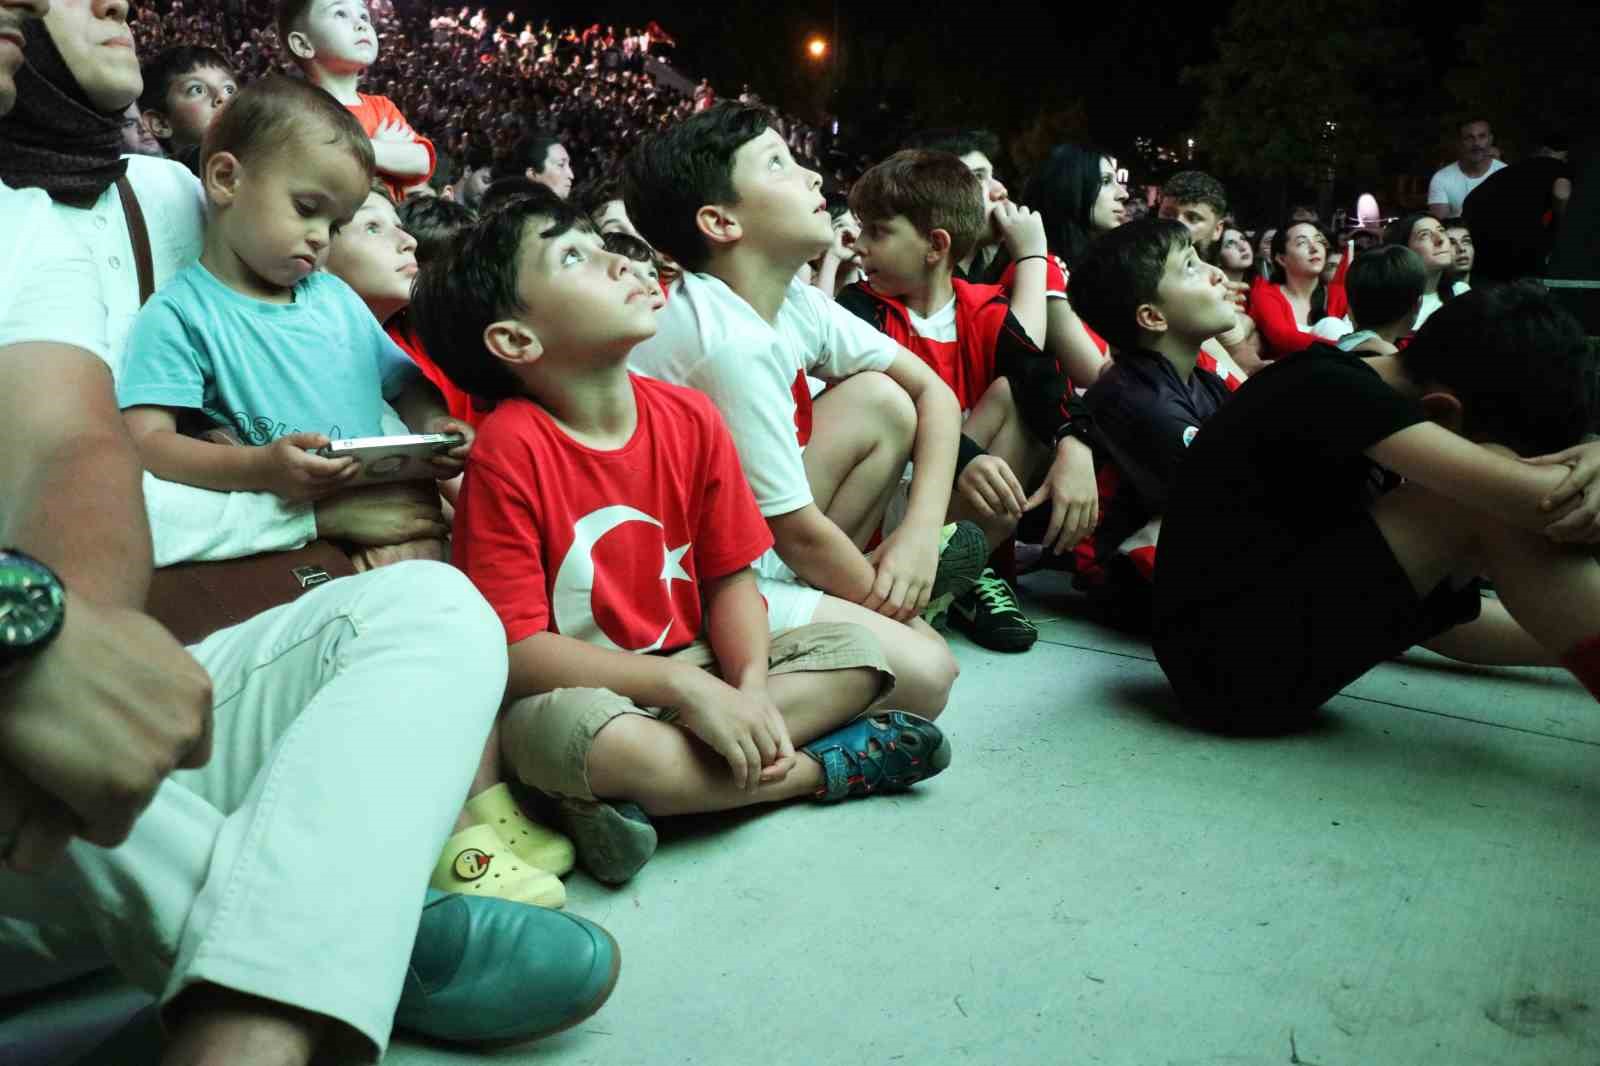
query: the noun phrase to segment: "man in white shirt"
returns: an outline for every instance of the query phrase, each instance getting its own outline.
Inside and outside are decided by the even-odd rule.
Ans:
[[[1437,171],[1429,183],[1428,210],[1437,218],[1443,220],[1460,216],[1467,196],[1492,174],[1505,168],[1505,164],[1493,156],[1493,135],[1488,120],[1472,119],[1459,126],[1459,157],[1457,161]]]
[[[171,1037],[168,1060],[204,1064],[307,1063],[320,1043],[342,1039],[380,1056],[397,1021],[419,1031],[465,1043],[539,1035],[524,1025],[532,1003],[565,1000],[536,1030],[572,1022],[598,1008],[615,979],[615,948],[603,931],[534,907],[489,916],[479,899],[424,895],[427,873],[453,821],[502,696],[506,669],[502,628],[480,596],[449,566],[411,562],[339,581],[186,650],[142,611],[153,561],[137,456],[115,405],[103,240],[91,245],[41,190],[0,187],[0,496],[0,705],[0,997],[112,964],[159,1000]],[[83,112],[107,125],[139,93],[137,59],[123,41],[125,5],[60,4],[46,25],[73,78],[107,92]],[[44,16],[45,0],[0,0],[0,118],[14,108],[24,19]],[[498,1007],[460,979],[472,972],[521,986]],[[360,892],[330,890],[329,873],[360,879]],[[36,65],[24,92],[49,93]],[[73,59],[104,75],[85,79]]]

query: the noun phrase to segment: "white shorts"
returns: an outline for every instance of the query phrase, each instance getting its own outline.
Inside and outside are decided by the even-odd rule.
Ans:
[[[752,564],[759,590],[767,602],[770,630],[774,633],[812,623],[818,606],[824,593],[804,582],[777,554],[776,549],[772,547]],[[886,535],[894,530],[904,518],[909,498],[911,467],[908,463],[904,475],[888,505],[881,528]]]
[[[769,549],[753,563],[759,591],[767,602],[770,631],[774,633],[811,624],[824,593],[804,582],[778,555],[775,549]]]

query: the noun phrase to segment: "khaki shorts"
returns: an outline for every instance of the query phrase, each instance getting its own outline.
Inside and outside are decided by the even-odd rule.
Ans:
[[[511,770],[525,783],[554,796],[593,800],[587,773],[587,759],[595,736],[612,718],[629,713],[662,719],[667,714],[662,708],[642,708],[623,696],[600,688],[568,688],[516,700],[505,712],[501,726],[501,746]],[[847,623],[817,623],[783,631],[772,636],[769,654],[769,675],[867,668],[879,674],[881,682],[877,698],[861,713],[867,714],[891,692],[895,679],[876,637],[863,626]],[[671,660],[690,663],[715,675],[719,673],[710,645],[702,639],[668,656]]]

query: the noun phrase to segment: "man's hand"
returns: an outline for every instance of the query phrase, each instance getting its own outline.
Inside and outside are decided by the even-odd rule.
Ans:
[[[442,539],[450,532],[442,514],[437,490],[428,482],[400,482],[356,488],[319,502],[314,509],[318,535],[366,546],[391,546],[424,539]]]
[[[433,434],[443,434],[456,433],[462,435],[464,443],[445,454],[433,456],[432,463],[437,480],[445,481],[455,477],[463,471],[466,458],[475,442],[475,430],[470,424],[446,415],[430,418],[424,425],[421,432]]]
[[[1550,514],[1553,520],[1544,532],[1547,537],[1559,543],[1580,544],[1600,543],[1600,488],[1594,485],[1600,474],[1600,441],[1573,446],[1559,453],[1523,460],[1532,465],[1564,465],[1569,467],[1568,477],[1541,503],[1542,509]]]
[[[0,686],[0,833],[21,830],[10,864],[18,870],[36,871],[58,858],[72,833],[107,848],[122,843],[162,782],[175,769],[200,767],[210,759],[212,691],[209,675],[162,626],[144,614],[124,608],[107,607],[68,595],[64,628],[53,644]]]
[[[350,556],[353,567],[359,574],[384,566],[404,561],[419,560],[442,562],[447,561],[447,546],[442,538],[426,538],[392,545],[364,547],[351,552]]]
[[[328,496],[349,484],[359,473],[360,464],[354,457],[330,459],[313,454],[312,450],[326,446],[330,439],[320,433],[296,433],[283,436],[272,443],[255,449],[252,456],[257,466],[259,483],[267,490],[291,502],[312,502]]]
[[[996,203],[990,214],[991,225],[1014,261],[1027,256],[1048,255],[1048,246],[1042,216],[1027,207],[1018,205],[1008,200]]]
[[[938,530],[914,528],[910,522],[903,524],[883,540],[870,559],[876,572],[875,584],[862,605],[868,609],[901,622],[909,622],[927,606],[939,561]]]
[[[764,690],[758,696],[742,691],[695,667],[683,677],[684,696],[676,705],[677,721],[728,762],[734,783],[739,789],[754,792],[764,780],[782,780],[794,763],[794,749],[785,720]]]
[[[1069,437],[1062,440],[1056,449],[1056,457],[1040,486],[1026,502],[1026,509],[1031,510],[1048,500],[1051,506],[1051,515],[1044,539],[1045,548],[1058,556],[1070,550],[1093,531],[1099,520],[1099,497],[1092,450],[1079,440]]]
[[[972,459],[957,478],[955,493],[983,518],[995,518],[1004,515],[1018,520],[1027,506],[1027,494],[1006,460],[992,454],[985,454]]]

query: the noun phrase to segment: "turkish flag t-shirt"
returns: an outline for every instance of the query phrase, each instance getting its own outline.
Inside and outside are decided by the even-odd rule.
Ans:
[[[638,412],[637,428],[626,446],[612,451],[595,450],[570,438],[544,409],[525,397],[500,402],[478,428],[456,511],[452,557],[500,616],[511,645],[539,632],[552,631],[609,649],[638,652],[673,651],[699,638],[702,620],[700,584],[745,569],[774,542],[742,471],[729,432],[708,397],[696,391],[630,374]]]

